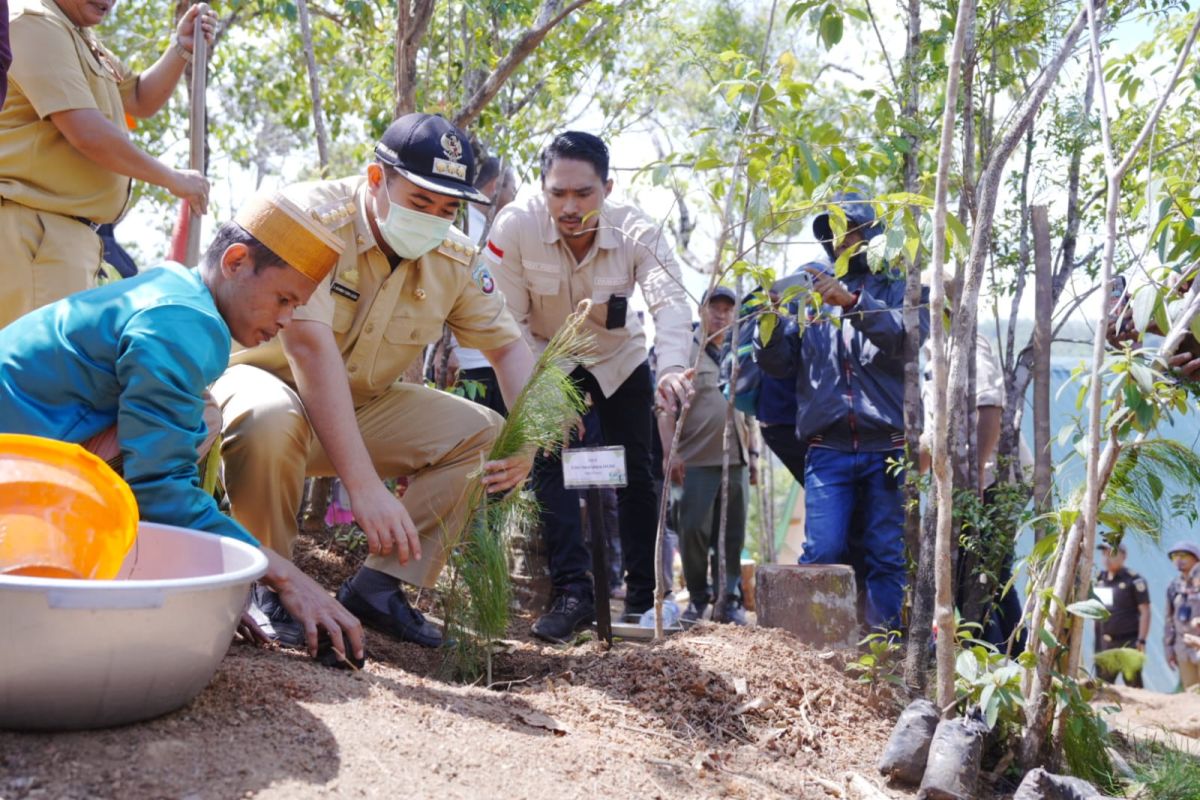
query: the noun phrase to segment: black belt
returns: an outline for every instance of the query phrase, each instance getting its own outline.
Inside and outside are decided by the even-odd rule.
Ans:
[[[89,227],[94,232],[98,232],[99,229],[103,224],[94,222],[86,218],[79,216],[71,216],[70,218]]]

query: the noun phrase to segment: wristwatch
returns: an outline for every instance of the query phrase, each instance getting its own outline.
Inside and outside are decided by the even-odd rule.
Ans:
[[[178,32],[173,32],[170,41],[170,45],[177,55],[187,63],[191,63],[193,59],[193,53],[183,47],[179,39]]]

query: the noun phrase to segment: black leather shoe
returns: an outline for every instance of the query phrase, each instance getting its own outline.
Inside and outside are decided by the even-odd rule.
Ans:
[[[442,632],[419,611],[410,605],[403,591],[398,589],[388,597],[388,612],[382,612],[371,605],[355,591],[350,582],[346,581],[337,592],[336,599],[363,623],[395,638],[431,648],[441,647],[444,643]]]
[[[295,649],[307,649],[307,643],[304,627],[283,607],[275,591],[259,583],[255,583],[251,590],[251,601],[248,612],[266,636],[273,641],[283,646]]]
[[[640,620],[643,614],[654,607],[653,601],[647,604],[639,603],[632,603],[627,600],[624,605],[621,620],[628,623],[637,624]]]
[[[562,592],[555,597],[549,611],[538,619],[532,627],[532,633],[540,639],[555,643],[562,643],[570,640],[575,632],[590,625],[594,619],[594,600],[584,595],[573,592]]]

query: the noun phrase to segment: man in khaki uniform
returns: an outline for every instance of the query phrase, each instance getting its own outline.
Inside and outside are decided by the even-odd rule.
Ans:
[[[657,502],[651,471],[652,408],[655,395],[642,325],[626,304],[636,285],[640,287],[655,321],[659,401],[673,411],[691,392],[689,376],[685,374],[691,341],[691,314],[678,267],[661,227],[632,206],[605,202],[611,190],[606,144],[591,134],[572,131],[558,135],[541,155],[542,193],[523,203],[512,203],[497,216],[483,258],[497,265],[496,279],[511,310],[536,348],[544,347],[583,298],[595,303],[583,328],[595,341],[595,362],[572,373],[578,384],[590,394],[606,444],[625,447],[628,487],[619,491],[620,534],[627,575],[626,615],[641,614],[652,605],[655,580],[654,557]],[[538,466],[535,482],[543,512],[543,528],[555,594],[550,611],[536,622],[532,631],[543,639],[561,641],[592,620],[594,603],[588,551],[583,544],[577,492],[564,490],[559,462],[549,460]]]
[[[8,96],[0,115],[0,248],[6,256],[0,264],[0,327],[34,309],[91,286],[101,261],[102,245],[95,229],[118,220],[128,207],[132,178],[163,186],[203,214],[207,208],[208,182],[199,172],[171,169],[138,149],[129,139],[125,116],[150,117],[166,103],[191,57],[195,18],[201,17],[206,37],[211,41],[216,16],[203,4],[192,6],[182,18],[167,50],[149,70],[133,74],[96,40],[88,29],[102,21],[112,3],[96,4],[82,0],[11,0],[10,19],[13,62],[8,74]]]
[[[1200,568],[1200,546],[1193,542],[1179,542],[1167,550],[1179,573],[1168,586],[1165,614],[1164,645],[1168,666],[1178,671],[1182,688],[1187,690],[1200,683],[1200,651],[1190,639],[1200,632]]]
[[[365,176],[289,186],[282,193],[335,230],[346,246],[337,266],[277,342],[233,354],[232,366],[213,388],[225,420],[223,455],[226,483],[234,516],[265,544],[290,558],[305,476],[338,476],[348,491],[354,516],[366,535],[371,555],[362,570],[338,592],[338,599],[365,622],[399,638],[435,647],[442,634],[410,606],[397,580],[432,587],[465,518],[464,498],[470,474],[478,470],[502,423],[500,415],[457,396],[397,380],[447,324],[462,344],[482,350],[494,367],[504,396],[512,404],[530,376],[535,359],[498,293],[486,264],[474,265],[476,251],[470,240],[451,226],[464,199],[487,202],[470,184],[474,166],[466,135],[438,116],[412,113],[397,120],[385,132]],[[507,491],[526,479],[533,459],[523,456],[483,464],[484,484],[490,491]],[[380,478],[413,476],[402,503],[389,491]],[[263,606],[274,624],[280,615]]]

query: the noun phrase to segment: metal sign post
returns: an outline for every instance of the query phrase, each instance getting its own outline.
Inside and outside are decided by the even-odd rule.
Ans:
[[[607,545],[600,488],[624,488],[627,484],[627,476],[624,447],[582,448],[565,449],[562,453],[564,487],[568,489],[584,489],[591,537],[593,577],[597,628],[600,638],[611,646],[613,642],[611,614],[609,603]]]

